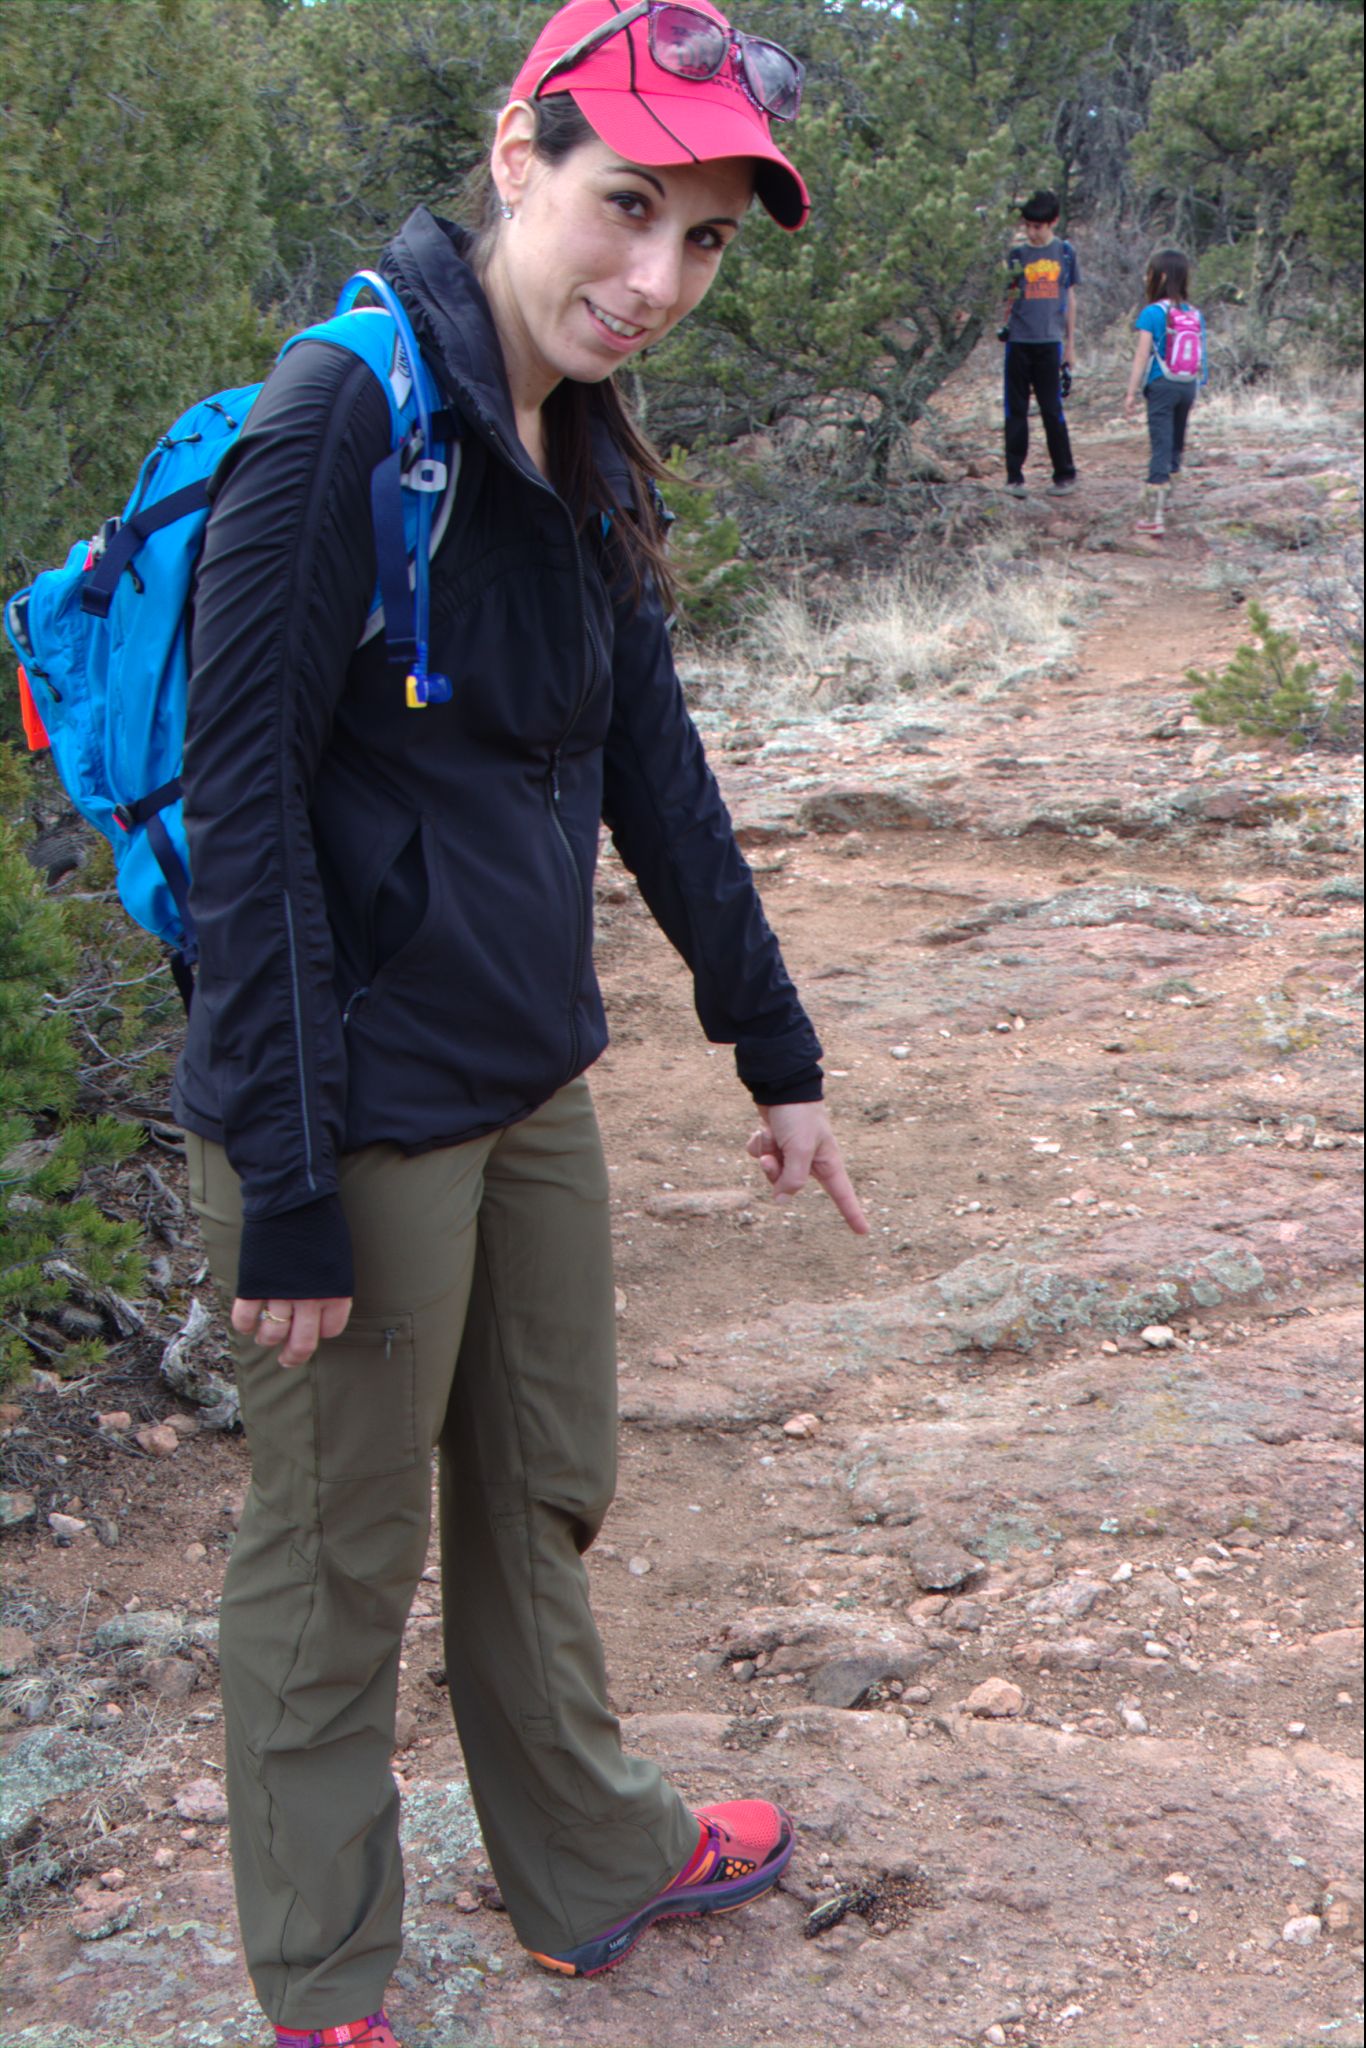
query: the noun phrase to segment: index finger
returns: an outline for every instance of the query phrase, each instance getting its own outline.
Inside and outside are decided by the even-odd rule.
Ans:
[[[836,1206],[849,1228],[857,1235],[869,1234],[870,1226],[854,1189],[852,1181],[837,1152],[833,1159],[818,1159],[813,1163],[812,1172]]]

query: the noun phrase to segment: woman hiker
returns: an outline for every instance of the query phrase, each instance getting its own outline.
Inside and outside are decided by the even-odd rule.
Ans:
[[[589,1975],[619,1962],[654,1919],[739,1906],[773,1886],[793,1851],[792,1821],[772,1803],[747,1798],[694,1813],[654,1766],[622,1752],[581,1564],[614,1492],[616,1368],[607,1180],[585,1074],[607,1040],[590,951],[594,864],[601,821],[692,976],[706,1036],[731,1044],[763,1126],[748,1145],[780,1199],[815,1177],[855,1233],[868,1229],[821,1102],[820,1047],[788,976],[689,717],[669,652],[654,453],[627,416],[612,374],[670,331],[705,295],[754,198],[791,231],[804,225],[808,195],[771,131],[798,113],[802,67],[776,45],[734,32],[714,6],[572,0],[539,35],[497,120],[483,223],[470,234],[416,210],[381,261],[458,422],[462,466],[453,516],[431,570],[431,661],[456,679],[452,702],[410,712],[376,639],[358,648],[375,578],[368,480],[390,446],[386,398],[362,361],[320,340],[292,347],[270,377],[221,477],[197,584],[185,788],[202,967],[176,1090],[196,1211],[232,1316],[253,1478],[223,1591],[221,1645],[233,1865],[247,1964],[280,2043],[396,2048],[382,2005],[400,1947],[402,1882],[392,1755],[401,1632],[427,1553],[431,1451],[438,1451],[446,1660],[451,1700],[488,1855],[519,1940],[552,1970]]]

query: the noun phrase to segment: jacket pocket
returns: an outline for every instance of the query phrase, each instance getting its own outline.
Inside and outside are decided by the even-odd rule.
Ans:
[[[352,1318],[342,1336],[322,1344],[310,1365],[319,1477],[326,1482],[374,1478],[409,1469],[427,1454],[420,1446],[417,1411],[417,1357],[412,1315],[403,1314],[386,1317]]]
[[[368,924],[369,971],[372,978],[405,952],[420,935],[431,908],[431,865],[425,820],[420,819],[379,878],[369,907]]]

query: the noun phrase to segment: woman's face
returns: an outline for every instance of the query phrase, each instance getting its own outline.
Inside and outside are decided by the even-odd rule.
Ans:
[[[514,218],[503,222],[485,281],[520,400],[539,403],[562,378],[595,383],[667,334],[704,296],[753,196],[753,166],[747,158],[657,168],[633,164],[594,136],[555,166],[546,163],[530,149],[530,111],[515,105],[506,111],[492,159],[495,181]]]

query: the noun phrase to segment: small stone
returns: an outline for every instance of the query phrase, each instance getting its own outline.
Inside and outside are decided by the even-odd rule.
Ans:
[[[1303,1914],[1290,1919],[1282,1929],[1282,1938],[1287,1944],[1308,1947],[1315,1943],[1323,1933],[1323,1923],[1317,1914]]]
[[[196,1416],[178,1411],[167,1416],[161,1426],[167,1427],[183,1438],[199,1434],[200,1425]]]
[[[988,1569],[985,1561],[969,1553],[950,1539],[926,1530],[925,1534],[913,1535],[908,1548],[908,1562],[918,1584],[926,1592],[954,1592],[983,1575]]]
[[[1165,1885],[1171,1890],[1178,1893],[1187,1894],[1195,1890],[1194,1881],[1185,1873],[1178,1870],[1167,1875],[1164,1880]]]
[[[1119,1710],[1119,1717],[1126,1732],[1136,1735],[1146,1735],[1149,1731],[1149,1724],[1146,1718],[1138,1709],[1123,1705]]]
[[[1101,1342],[1100,1349],[1102,1353],[1108,1356],[1119,1355],[1119,1346],[1112,1340],[1106,1339]]]
[[[142,1680],[156,1697],[173,1703],[186,1701],[195,1690],[198,1680],[197,1667],[187,1659],[171,1656],[149,1658],[141,1669]]]
[[[88,1526],[87,1522],[78,1517],[54,1511],[47,1518],[49,1527],[58,1546],[67,1547],[80,1535],[85,1532]]]
[[[1171,1349],[1177,1342],[1176,1332],[1169,1326],[1161,1325],[1150,1325],[1143,1328],[1140,1332],[1141,1341],[1154,1349]]]
[[[890,1055],[894,1060],[901,1061],[909,1060],[911,1056],[911,1048],[905,1045],[896,1045],[889,1049]]]
[[[173,1867],[177,1860],[176,1851],[168,1845],[162,1844],[153,1850],[151,1860],[154,1867],[161,1870],[165,1870]]]
[[[110,1433],[125,1433],[132,1428],[132,1416],[128,1411],[116,1410],[96,1414],[96,1423],[100,1429]]]
[[[26,1632],[15,1626],[0,1626],[0,1678],[10,1677],[20,1670],[32,1664],[37,1654],[36,1645]]]
[[[127,1883],[127,1872],[121,1868],[116,1867],[99,1874],[98,1882],[105,1890],[114,1891],[121,1889]]]
[[[418,1723],[416,1715],[408,1708],[400,1707],[397,1711],[395,1721],[395,1750],[406,1750],[411,1747],[418,1733]]]
[[[1024,1705],[1024,1694],[1018,1686],[998,1676],[984,1681],[970,1693],[963,1704],[967,1712],[977,1718],[1010,1718],[1022,1712]]]
[[[480,1910],[480,1903],[477,1897],[469,1890],[460,1890],[455,1896],[453,1903],[457,1911],[466,1914],[471,1914]]]
[[[165,1424],[150,1424],[133,1431],[133,1441],[150,1455],[165,1458],[174,1456],[179,1449],[181,1440],[177,1432]]]
[[[31,1493],[23,1490],[0,1490],[0,1527],[16,1527],[34,1519],[37,1513],[37,1501]]]
[[[627,1295],[623,1289],[617,1287],[614,1294],[614,1301],[615,1313],[618,1318],[624,1316],[627,1310]]]
[[[749,1683],[755,1676],[758,1669],[753,1659],[743,1659],[732,1663],[729,1667],[731,1677],[740,1683]]]
[[[174,1806],[176,1812],[184,1821],[213,1824],[227,1823],[228,1807],[225,1793],[219,1781],[203,1777],[188,1783],[175,1795]],[[185,1834],[181,1839],[197,1839],[197,1835]]]
[[[984,2043],[990,2044],[990,2048],[1005,2048],[1007,2037],[1004,2029],[998,2024],[993,2024],[985,2029],[982,2038]]]
[[[1160,1661],[1170,1658],[1172,1653],[1168,1646],[1158,1641],[1147,1641],[1143,1647],[1143,1654],[1151,1659]]]
[[[913,1685],[905,1687],[902,1697],[905,1704],[923,1705],[928,1704],[933,1696],[931,1688],[924,1685]]]
[[[787,1437],[800,1440],[815,1437],[820,1427],[820,1419],[812,1413],[802,1412],[790,1416],[782,1425],[783,1432]]]
[[[1131,1581],[1134,1575],[1134,1569],[1132,1564],[1128,1562],[1122,1562],[1111,1576],[1111,1584],[1125,1584]]]
[[[654,1368],[664,1370],[676,1369],[681,1364],[677,1351],[664,1348],[658,1348],[650,1353],[648,1362]]]
[[[652,1561],[644,1557],[636,1556],[628,1561],[628,1572],[635,1577],[642,1577],[650,1573],[653,1568]]]
[[[195,1541],[188,1545],[183,1553],[183,1558],[187,1563],[196,1564],[204,1561],[208,1555],[207,1547],[203,1542]]]
[[[1287,1733],[1294,1739],[1304,1739],[1308,1734],[1308,1727],[1304,1722],[1296,1721],[1287,1725]]]

